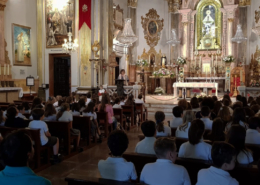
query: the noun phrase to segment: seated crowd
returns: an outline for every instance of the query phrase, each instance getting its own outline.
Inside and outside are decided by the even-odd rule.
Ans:
[[[154,116],[155,121],[149,120],[144,121],[140,126],[145,138],[136,144],[135,153],[156,155],[157,159],[155,163],[149,163],[145,165],[139,178],[141,183],[153,185],[164,184],[177,184],[190,185],[191,183],[189,175],[185,167],[175,164],[177,157],[203,160],[212,162],[212,166],[207,169],[201,169],[198,174],[197,185],[220,184],[226,184],[235,185],[239,184],[237,180],[231,177],[228,171],[233,170],[236,162],[240,164],[252,164],[254,161],[252,151],[245,146],[248,144],[260,144],[260,97],[255,100],[251,97],[247,99],[238,95],[234,104],[228,95],[224,95],[222,100],[218,101],[217,97],[209,97],[199,98],[193,97],[189,103],[185,99],[179,101],[172,111],[173,117],[169,124],[165,124],[165,114],[161,111],[157,111]],[[127,149],[129,144],[129,140],[126,134],[118,125],[113,112],[113,108],[120,108],[124,105],[134,105],[135,103],[143,103],[141,94],[136,101],[131,94],[127,98],[114,95],[111,97],[107,94],[103,92],[101,100],[91,99],[91,93],[77,101],[72,97],[63,98],[59,96],[55,98],[50,98],[44,106],[39,98],[34,99],[31,109],[22,105],[18,107],[11,103],[5,112],[0,111],[0,122],[1,126],[20,128],[26,128],[23,115],[26,111],[31,114],[30,119],[29,128],[40,129],[40,137],[42,146],[50,146],[53,148],[54,160],[57,164],[60,160],[59,155],[59,139],[51,134],[46,123],[48,121],[55,121],[70,122],[71,130],[71,135],[77,136],[77,146],[78,148],[81,136],[80,130],[73,128],[73,116],[81,115],[90,117],[92,122],[91,126],[98,135],[101,142],[102,137],[96,111],[107,112],[108,118],[108,123],[112,125],[113,130],[107,139],[107,144],[110,150],[110,156],[105,160],[99,160],[98,167],[102,178],[119,181],[131,181],[136,182],[138,179],[134,164],[125,160],[122,156]],[[28,161],[33,155],[32,141],[28,135],[20,131],[16,131],[3,139],[0,134],[1,148],[0,156],[6,166],[4,170],[0,172],[0,182],[8,183],[13,181],[12,177],[18,176],[17,172],[15,167],[21,167],[20,172],[28,175],[26,179],[20,176],[25,183],[35,181],[35,183],[50,184],[49,180],[36,176],[28,167]],[[178,148],[177,148],[175,139],[171,137],[174,134],[176,138],[188,139]],[[172,127],[177,131],[172,134]],[[210,140],[212,145],[205,141]]]

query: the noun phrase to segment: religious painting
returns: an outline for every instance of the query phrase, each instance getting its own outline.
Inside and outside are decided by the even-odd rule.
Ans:
[[[75,32],[75,1],[73,0],[45,0],[45,6],[46,30],[46,48],[60,48],[64,42],[65,41],[63,40],[68,38],[68,33],[71,32],[74,38]]]
[[[31,66],[31,47],[30,43],[31,33],[31,28],[29,27],[24,26],[16,24],[13,24],[12,27],[13,27],[12,31],[13,31],[12,35],[13,39],[12,46],[13,44],[13,65],[16,66]]]
[[[152,20],[152,22],[151,20],[148,24],[148,29],[147,29],[149,34],[152,36],[155,36],[153,35],[157,34],[158,28],[158,26],[156,22]]]
[[[210,49],[214,50],[221,49],[222,31],[222,15],[221,10],[220,10],[222,6],[219,0],[201,0],[198,5],[197,7],[196,24],[196,34],[194,35],[197,35],[196,40],[197,46],[195,47],[199,50],[206,50]]]

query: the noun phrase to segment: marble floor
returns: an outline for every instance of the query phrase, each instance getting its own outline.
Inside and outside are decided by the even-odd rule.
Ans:
[[[37,173],[37,175],[42,176],[48,179],[52,182],[53,185],[65,185],[67,184],[64,179],[70,174],[75,174],[88,177],[100,177],[100,176],[97,165],[99,160],[104,159],[106,159],[109,155],[109,150],[107,146],[106,141],[104,141],[104,142],[84,151],[84,152],[78,154],[68,159],[63,161],[59,164],[54,165],[44,170]],[[138,134],[141,134],[141,130],[139,126],[136,128],[131,130],[127,132],[127,134],[129,138],[129,145],[127,151],[128,152],[133,152],[137,143],[138,143]],[[167,116],[165,122],[165,123],[172,118]],[[153,116],[149,116],[149,119],[153,119]]]

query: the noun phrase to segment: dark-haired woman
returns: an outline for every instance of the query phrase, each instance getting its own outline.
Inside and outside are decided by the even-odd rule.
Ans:
[[[245,128],[246,131],[248,128],[248,126],[246,122],[246,117],[245,110],[242,108],[236,108],[233,113],[232,120],[231,122],[226,125],[226,127],[225,131],[228,132],[228,131],[231,127],[233,125],[240,125]]]
[[[5,125],[3,125],[7,127],[18,128],[24,128],[28,126],[29,125],[25,123],[24,119],[23,119],[19,117],[17,117],[18,113],[18,111],[15,107],[11,107],[7,109],[7,115],[6,113],[7,118],[5,122]]]
[[[45,107],[44,119],[42,120],[47,121],[56,121],[56,111],[54,106],[52,105],[54,104],[47,104]]]
[[[193,120],[189,129],[188,135],[189,137],[189,141],[182,144],[180,147],[179,151],[178,156],[184,158],[189,158],[205,160],[211,160],[211,150],[212,146],[208,144],[203,141],[203,135],[205,131],[205,126],[202,120],[196,119],[197,120]]]
[[[168,126],[164,125],[165,115],[162,111],[158,111],[155,113],[156,127],[157,132],[156,137],[166,137],[171,136],[171,128]]]
[[[227,142],[234,146],[236,150],[237,154],[237,159],[238,163],[243,164],[248,164],[254,161],[253,160],[252,154],[250,150],[246,148],[245,144],[246,132],[245,128],[239,125],[233,125],[227,134],[226,142]]]
[[[206,139],[208,139],[212,141],[212,142],[217,141],[225,141],[225,126],[224,122],[220,119],[222,118],[216,118],[214,121],[213,119],[212,130],[205,138]]]

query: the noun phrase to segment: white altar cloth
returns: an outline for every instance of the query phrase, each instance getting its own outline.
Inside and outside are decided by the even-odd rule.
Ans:
[[[19,87],[2,87],[1,86],[0,91],[18,91],[19,93],[19,98],[22,98],[23,96],[23,89]]]
[[[200,82],[177,82],[173,84],[174,92],[174,97],[178,97],[178,88],[207,88],[205,89],[211,88],[215,88],[216,90],[216,96],[218,96],[218,83],[214,83]]]

